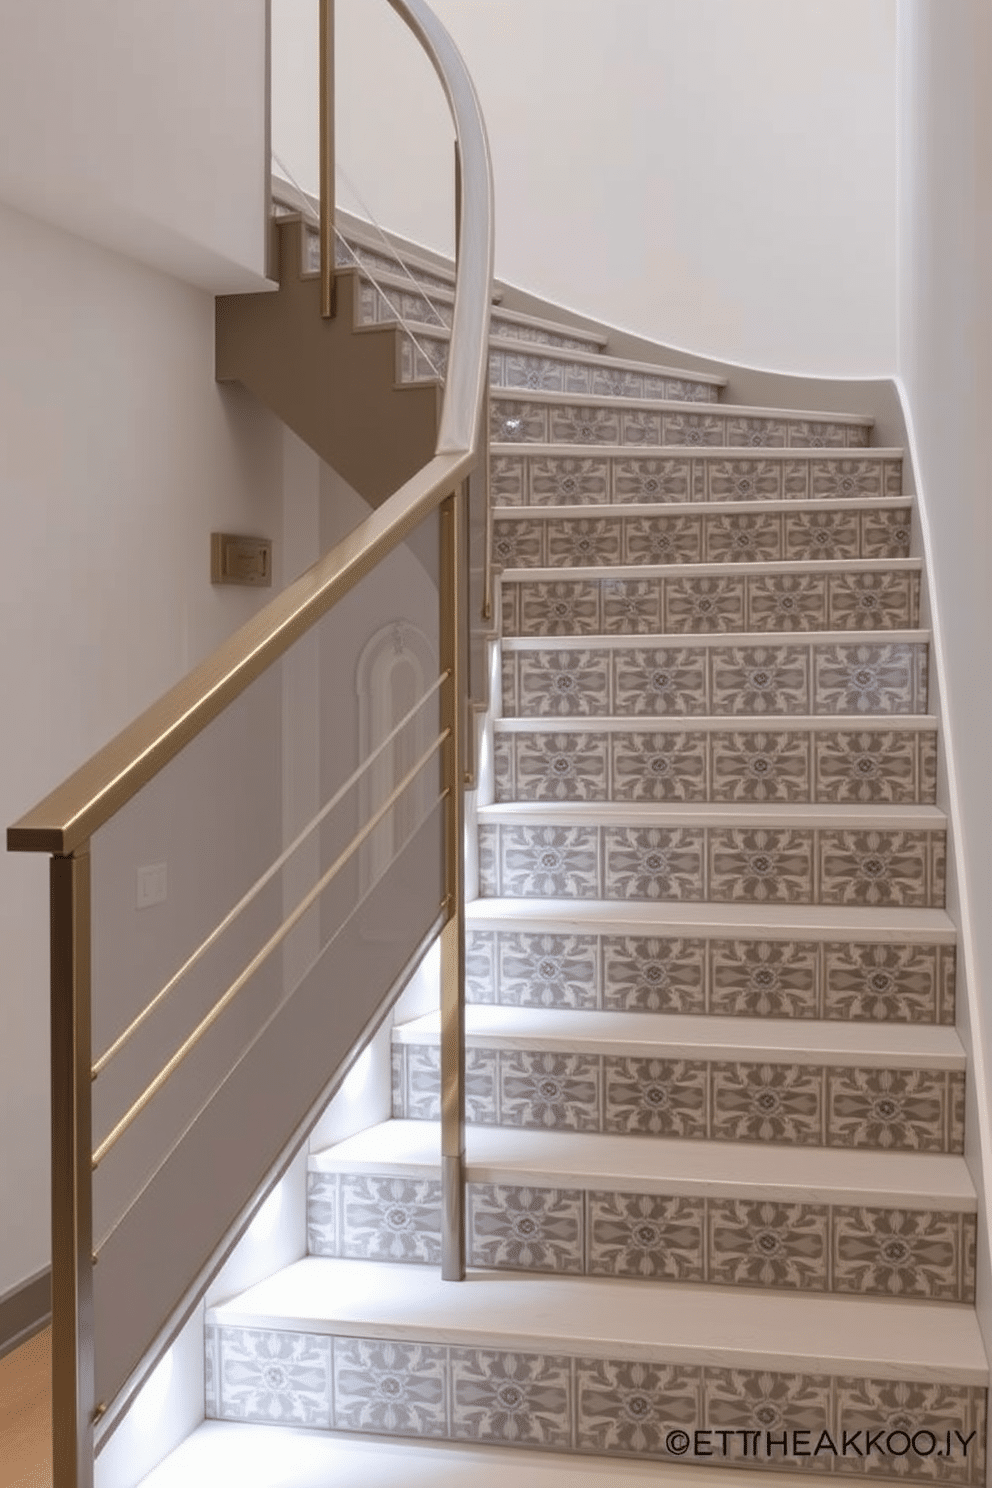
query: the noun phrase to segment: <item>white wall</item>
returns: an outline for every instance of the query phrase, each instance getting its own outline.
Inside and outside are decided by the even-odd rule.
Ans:
[[[957,812],[950,880],[961,936],[964,1005],[962,1030],[972,1049],[967,1135],[969,1161],[976,1176],[992,1171],[989,1083],[992,1066],[992,927],[988,911],[992,896],[992,782],[989,765],[992,736],[992,692],[988,680],[992,601],[989,579],[992,532],[989,473],[992,450],[987,413],[992,399],[992,15],[983,0],[959,0],[947,7],[928,0],[904,0],[900,12],[900,374],[910,418],[928,548],[948,766],[947,798]],[[979,1305],[987,1342],[992,1343],[992,1284],[987,1235],[980,1228]]]
[[[895,0],[612,0],[501,0],[498,8],[471,0],[434,0],[433,8],[452,33],[476,82],[490,134],[497,182],[497,276],[605,322],[701,353],[774,370],[842,376],[892,375],[896,356],[895,245]],[[340,163],[383,225],[438,249],[451,248],[451,129],[439,87],[409,34],[384,2],[338,0],[338,138]],[[309,0],[273,0],[273,143],[307,188],[316,188],[316,90]],[[340,174],[337,199],[347,208],[361,210]]]
[[[256,288],[264,271],[267,152],[266,0],[85,0],[3,0],[0,54],[0,200],[213,291]]]
[[[213,300],[210,295],[0,206],[0,521],[5,538],[6,568],[0,603],[0,656],[4,725],[0,747],[0,821],[10,824],[254,612],[273,591],[212,587],[209,581],[209,535],[212,528],[280,536],[282,430],[239,391],[218,387],[213,378]],[[0,1216],[0,1295],[46,1265],[49,1255],[48,909],[47,864],[42,856],[0,854]],[[277,543],[274,578],[282,581]]]

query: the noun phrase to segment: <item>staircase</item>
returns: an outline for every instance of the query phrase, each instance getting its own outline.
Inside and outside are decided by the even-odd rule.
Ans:
[[[736,1467],[784,1486],[817,1472],[912,1482],[985,1483],[987,1366],[974,1314],[977,1199],[962,1155],[966,1059],[954,1026],[955,930],[944,909],[945,817],[934,805],[938,725],[928,710],[928,634],[919,627],[921,561],[912,555],[912,498],[903,494],[902,450],[873,447],[870,419],[727,405],[719,378],[611,358],[593,335],[495,307],[492,325],[492,471],[501,584],[501,700],[492,724],[492,801],[478,808],[480,896],[469,906],[467,956],[468,1281],[440,1282],[439,1019],[429,1014],[393,1028],[393,1118],[309,1158],[308,1256],[206,1315],[206,1423],[146,1481],[146,1488],[228,1481],[249,1488],[367,1485],[725,1485]],[[369,324],[403,313],[417,336],[402,343],[399,379],[417,383],[443,368],[452,289],[440,271],[416,289],[369,253],[357,303]]]

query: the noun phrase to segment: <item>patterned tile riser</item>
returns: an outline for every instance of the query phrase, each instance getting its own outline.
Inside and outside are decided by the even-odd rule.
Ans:
[[[537,717],[629,716],[634,717],[871,715],[926,713],[928,696],[927,643],[793,643],[751,646],[631,647],[503,651],[503,715]]]
[[[591,825],[484,825],[479,828],[480,894],[484,897],[587,899],[618,901],[853,905],[943,908],[946,834],[938,829],[891,830],[705,827],[637,828]]]
[[[406,271],[399,259],[387,253],[381,253],[356,243],[348,247],[338,242],[335,251],[335,266],[346,268],[354,267],[356,260],[375,274],[405,275]],[[453,287],[451,278],[414,267],[413,275],[417,282],[428,290],[438,288],[450,291]],[[320,265],[320,253],[319,236],[312,231],[307,237],[308,266],[312,272],[318,272]]]
[[[631,936],[468,930],[466,950],[466,997],[469,1004],[643,1013],[814,1019],[818,1020],[954,1024],[955,946],[815,941],[719,939],[679,935]]]
[[[502,633],[506,636],[576,636],[784,632],[908,630],[917,627],[919,611],[919,573],[907,569],[759,574],[740,567],[727,574],[695,576],[688,572],[666,577],[502,580]]]
[[[704,412],[688,412],[604,404],[572,405],[555,401],[512,400],[502,396],[491,399],[490,439],[500,443],[524,443],[656,447],[660,446],[728,448],[863,449],[869,447],[870,427],[862,424],[804,419],[801,415],[785,417],[757,414],[741,415],[732,408],[712,405]]]
[[[491,352],[489,360],[489,385],[494,388],[527,389],[581,396],[613,397],[634,400],[673,401],[713,404],[719,391],[712,385],[687,379],[634,371],[620,371],[584,361],[542,355],[537,349]],[[416,331],[416,341],[405,336],[400,344],[399,380],[405,382],[446,374],[450,342]]]
[[[779,729],[772,731],[688,730],[666,734],[635,732],[497,733],[494,746],[496,801],[739,802],[906,804],[933,804],[936,790],[936,732],[915,731],[790,731]]]
[[[623,454],[529,454],[522,450],[518,453],[493,455],[491,474],[493,504],[499,507],[664,504],[695,502],[748,502],[756,500],[865,499],[903,496],[902,459],[798,453],[770,458],[735,452],[731,459],[724,454]]]
[[[426,1341],[351,1338],[287,1330],[209,1326],[206,1330],[207,1418],[392,1436],[426,1438],[671,1461],[676,1460],[665,1440],[670,1431],[710,1430],[699,1458],[690,1452],[676,1459],[738,1468],[774,1466],[973,1486],[983,1482],[986,1391],[978,1387],[625,1360],[461,1347]],[[800,1432],[798,1458],[784,1458],[781,1432]],[[905,1427],[921,1433],[916,1451],[906,1454],[900,1434]],[[886,1433],[867,1457],[866,1430]],[[720,1432],[729,1443],[727,1457],[720,1456]],[[937,1456],[949,1433],[953,1451]],[[846,1432],[850,1450],[838,1452]],[[884,1455],[892,1431],[891,1455]]]
[[[907,1067],[894,1069],[718,1059],[650,1058],[472,1047],[466,1051],[466,1119],[472,1124],[687,1140],[740,1141],[797,1146],[925,1152],[963,1151],[964,1073]],[[393,1049],[393,1116],[399,1119],[439,1121],[439,1058],[437,1046],[409,1044]]]
[[[626,565],[898,558],[910,556],[910,510],[889,508],[877,511],[809,512],[731,515],[641,516],[548,519],[520,518],[497,520],[494,525],[494,555],[496,564],[506,569]]]
[[[976,1216],[952,1211],[742,1200],[470,1182],[466,1187],[468,1265],[481,1268],[754,1287],[961,1302],[974,1301]],[[438,1266],[441,1258],[441,1180],[382,1174],[309,1174],[308,1249],[310,1255]]]
[[[400,318],[421,325],[442,324],[450,327],[454,307],[447,299],[419,294],[413,287],[400,289],[392,286],[380,291],[368,279],[361,282],[359,310],[361,324],[377,324],[393,322]],[[490,322],[490,330],[493,337],[587,354],[594,349],[586,340],[540,327],[522,324],[493,312]],[[395,264],[391,270],[381,270],[394,274],[398,271]]]

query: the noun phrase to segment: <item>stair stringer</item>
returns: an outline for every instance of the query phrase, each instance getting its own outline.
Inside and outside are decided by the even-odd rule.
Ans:
[[[328,463],[375,508],[434,458],[440,407],[439,384],[400,385],[397,376],[399,333],[394,325],[360,326],[357,308],[358,279],[354,269],[338,270],[335,277],[336,314],[326,321],[320,314],[320,277],[304,268],[304,223],[299,216],[277,218],[280,288],[274,294],[221,296],[216,300],[216,374],[218,381],[238,381]]]

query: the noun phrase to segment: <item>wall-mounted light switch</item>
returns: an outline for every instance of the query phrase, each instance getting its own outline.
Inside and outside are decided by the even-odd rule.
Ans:
[[[137,868],[137,908],[142,909],[164,901],[167,897],[167,865],[163,863]]]
[[[213,532],[211,536],[211,582],[215,584],[233,584],[269,587],[272,582],[272,543],[270,539]]]

